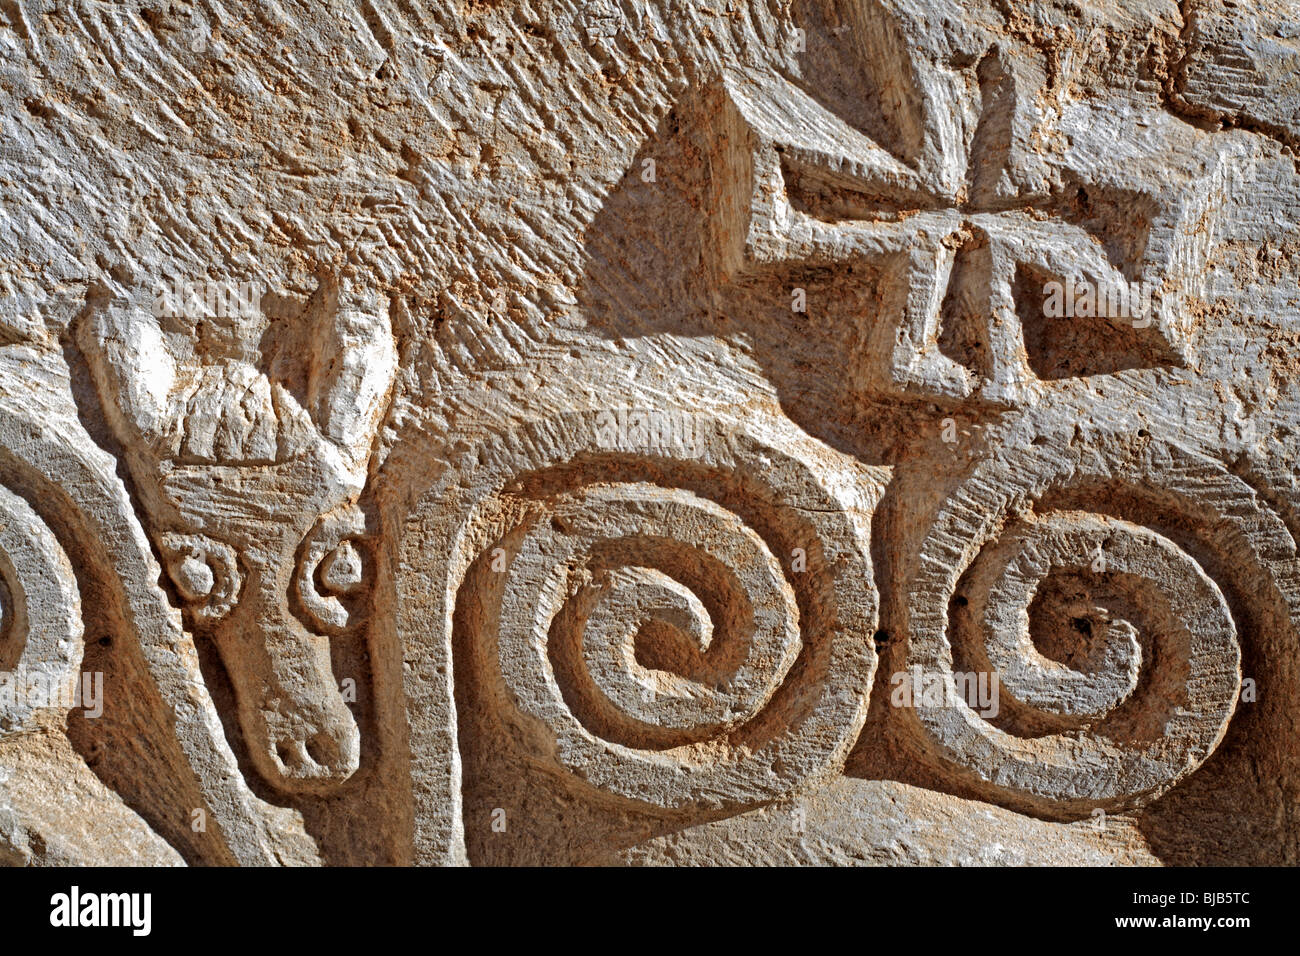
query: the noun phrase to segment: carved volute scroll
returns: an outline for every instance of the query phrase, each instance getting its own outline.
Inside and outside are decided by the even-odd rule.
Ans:
[[[697,814],[711,807],[742,808],[818,782],[842,762],[862,725],[874,666],[873,634],[877,602],[868,550],[871,512],[880,487],[877,474],[845,465],[780,424],[698,416],[698,458],[669,445],[634,453],[611,449],[601,440],[607,414],[577,413],[541,421],[468,452],[421,497],[402,536],[396,629],[412,668],[407,688],[416,751],[426,749],[449,690],[439,675],[452,643],[450,630],[460,616],[473,667],[489,693],[487,724],[529,742],[530,759],[565,773],[589,798]],[[438,823],[446,811],[436,791],[417,801],[417,827],[426,827],[430,859],[459,836]]]
[[[1242,688],[1240,627],[1226,595],[1249,604],[1281,602],[1296,580],[1295,544],[1281,520],[1264,508],[1244,517],[1233,503],[1255,497],[1248,485],[1209,459],[1159,439],[1104,434],[1064,454],[1045,443],[1001,454],[975,468],[934,514],[912,567],[905,599],[909,665],[951,681],[953,672],[990,669],[999,675],[1003,703],[995,720],[980,716],[973,707],[919,706],[913,713],[921,742],[957,776],[993,799],[1053,815],[1075,816],[1149,803],[1196,769],[1222,741]]]
[[[72,567],[54,535],[24,500],[0,485],[0,607],[0,670],[12,684],[0,700],[0,732],[23,730],[33,722],[41,706],[52,707],[59,701],[71,700],[75,694],[82,649],[81,600]]]

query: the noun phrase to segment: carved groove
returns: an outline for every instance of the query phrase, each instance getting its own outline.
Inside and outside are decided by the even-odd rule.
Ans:
[[[1005,705],[999,719],[984,718],[970,706],[918,706],[913,718],[927,749],[960,780],[993,799],[1054,816],[1146,804],[1195,770],[1217,747],[1234,712],[1241,681],[1238,627],[1219,585],[1184,544],[1131,520],[1145,513],[1195,529],[1202,548],[1229,549],[1239,573],[1259,576],[1235,583],[1234,591],[1277,589],[1267,557],[1289,541],[1284,525],[1267,512],[1243,519],[1232,504],[1247,488],[1222,466],[1172,445],[1113,436],[1066,456],[1037,445],[980,464],[935,514],[914,563],[906,595],[908,664],[951,681],[954,671],[989,669],[1000,678]],[[1125,517],[1078,510],[1075,498]]]

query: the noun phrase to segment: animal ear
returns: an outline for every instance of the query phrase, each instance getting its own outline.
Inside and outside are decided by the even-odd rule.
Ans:
[[[179,441],[179,419],[171,398],[177,380],[177,364],[155,319],[143,307],[100,287],[92,291],[90,300],[75,328],[77,344],[85,356],[106,414],[119,434],[159,449]]]
[[[389,401],[397,367],[397,351],[391,323],[388,298],[377,295],[372,287],[358,286],[331,276],[324,278],[305,311],[308,355],[307,410],[323,436],[342,450],[350,467],[363,467],[369,456],[373,439]]]

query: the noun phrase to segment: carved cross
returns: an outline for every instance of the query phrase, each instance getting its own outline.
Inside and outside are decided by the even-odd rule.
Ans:
[[[1037,399],[1045,386],[1026,352],[1027,331],[1078,319],[1052,315],[1044,301],[1063,290],[1088,290],[1088,307],[1076,318],[1098,318],[1090,338],[1075,338],[1075,352],[1124,350],[1125,363],[1101,362],[1102,369],[1185,364],[1190,352],[1182,298],[1201,283],[1215,209],[1224,203],[1231,166],[1210,161],[1197,188],[1171,198],[1142,183],[1123,188],[1121,175],[1096,184],[1071,168],[1066,157],[1050,161],[1010,143],[1018,136],[1013,83],[986,59],[970,76],[969,88],[991,84],[971,110],[966,130],[938,129],[929,158],[902,158],[825,107],[799,83],[765,73],[731,72],[724,78],[716,170],[725,181],[715,196],[723,278],[772,274],[800,267],[865,265],[877,272],[879,312],[865,321],[855,374],[860,392],[931,401],[973,399],[1005,408]],[[961,110],[950,103],[946,113],[961,127]]]

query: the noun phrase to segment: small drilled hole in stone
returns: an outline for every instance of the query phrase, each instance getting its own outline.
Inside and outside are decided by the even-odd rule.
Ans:
[[[326,741],[322,740],[319,735],[310,739],[306,743],[306,750],[309,757],[316,763],[323,766],[330,763],[330,749]]]

